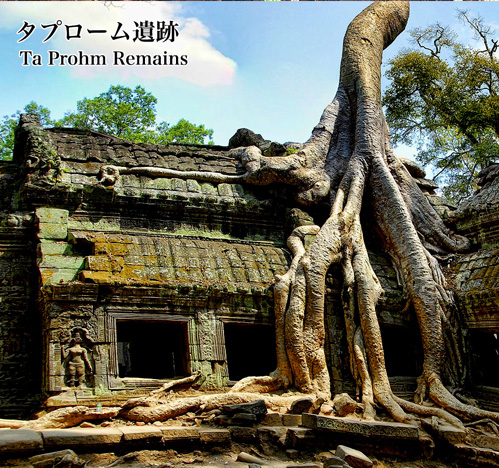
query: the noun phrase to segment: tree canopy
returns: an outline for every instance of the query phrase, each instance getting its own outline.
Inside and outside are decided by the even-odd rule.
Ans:
[[[466,11],[461,11],[458,18],[474,32],[477,45],[473,47],[461,43],[454,32],[447,27],[437,23],[424,29],[415,29],[410,31],[415,47],[400,53],[390,61],[386,75],[391,81],[384,94],[383,103],[386,109],[386,116],[393,135],[394,142],[417,146],[418,151],[417,158],[425,165],[432,164],[435,168],[435,179],[444,184],[443,193],[457,202],[472,194],[476,187],[477,176],[481,169],[499,159],[499,63],[497,59],[498,41],[493,38],[494,31],[480,18],[471,17]]]
[[[73,113],[67,113],[62,122],[64,126],[94,130],[127,139],[133,140],[154,127],[156,122],[156,110],[157,98],[140,86],[133,89],[119,85],[111,86],[109,90],[92,99],[85,98],[77,102],[77,111]]]
[[[93,99],[85,98],[77,102],[75,112],[68,112],[62,120],[51,120],[50,110],[32,101],[24,107],[23,112],[39,115],[41,124],[45,127],[61,126],[98,131],[136,142],[144,142],[160,144],[176,143],[199,144],[212,144],[213,130],[207,128],[203,125],[197,125],[181,118],[174,126],[164,121],[158,123],[156,110],[157,98],[139,85],[133,89],[119,85],[113,86]],[[0,160],[11,159],[14,143],[14,131],[22,111],[18,111],[10,116],[5,116],[0,123]]]

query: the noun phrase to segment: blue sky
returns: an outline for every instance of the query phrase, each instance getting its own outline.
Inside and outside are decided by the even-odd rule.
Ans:
[[[60,118],[68,111],[75,109],[76,101],[86,97],[93,97],[107,90],[112,83],[134,87],[139,84],[158,98],[158,120],[176,123],[181,117],[213,128],[215,143],[226,144],[231,135],[240,127],[248,127],[269,139],[280,141],[305,141],[320,117],[322,110],[334,96],[337,87],[343,35],[349,23],[369,2],[126,2],[113,4],[98,2],[33,2],[0,2],[0,55],[1,59],[0,88],[2,92],[0,116],[13,113],[33,100],[49,108],[54,118]],[[472,34],[458,22],[456,15],[459,8],[484,17],[488,23],[499,26],[499,6],[492,2],[411,2],[411,15],[408,28],[423,27],[436,21],[453,26],[463,41],[473,42]],[[88,54],[104,54],[111,62],[113,50],[121,50],[128,54],[187,54],[189,62],[187,66],[138,66],[74,67],[46,64],[48,49],[71,55],[79,49]],[[132,37],[135,21],[175,20],[179,25],[179,34],[174,43],[147,43],[111,39],[119,20]],[[30,50],[42,56],[43,66],[22,66],[19,50]],[[409,45],[408,34],[404,33],[385,53],[385,60]],[[82,39],[67,41],[63,26],[81,24],[83,28]],[[23,36],[17,33],[24,21],[37,27],[31,37],[20,43],[16,42]],[[62,25],[47,44],[42,43],[48,32],[40,24],[51,24],[61,19]],[[87,28],[109,30],[107,35],[84,33]],[[404,149],[405,157],[411,150]]]

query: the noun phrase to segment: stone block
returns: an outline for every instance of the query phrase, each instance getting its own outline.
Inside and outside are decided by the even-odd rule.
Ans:
[[[121,426],[123,427],[116,428],[123,433],[123,441],[129,442],[133,441],[150,442],[159,442],[163,435],[161,429],[156,427],[150,426]]]
[[[223,413],[233,416],[237,413],[242,414],[250,414],[255,415],[259,417],[264,417],[267,413],[267,409],[264,400],[257,400],[257,401],[246,403],[230,405],[225,405],[222,409]]]
[[[270,444],[274,447],[276,445],[280,447],[287,447],[289,440],[288,435],[288,428],[281,426],[276,427],[266,426],[261,426],[257,429],[259,438],[261,445]]]
[[[296,464],[286,465],[286,468],[320,468],[318,464],[314,463],[304,463],[302,464]]]
[[[288,430],[288,435],[292,445],[294,447],[300,448],[308,445],[312,445],[316,443],[316,438],[313,430],[312,429],[293,427]]]
[[[70,281],[75,280],[78,272],[77,270],[69,269],[56,269],[49,268],[41,270],[42,284],[57,284]]]
[[[205,444],[228,444],[231,440],[230,431],[226,429],[199,429],[200,437],[200,441]]]
[[[164,441],[200,441],[200,429],[193,427],[171,426],[166,426],[160,428],[162,435]]]
[[[232,189],[230,184],[222,183],[218,185],[218,192],[220,196],[231,197],[233,197],[233,194]]]
[[[44,256],[42,261],[39,265],[40,268],[58,269],[67,270],[78,270],[83,268],[85,260],[84,257],[76,257],[61,255],[50,255],[48,256]]]
[[[338,445],[335,453],[337,457],[338,457],[344,460],[353,468],[369,468],[373,466],[373,462],[363,453],[355,449],[342,445]]]
[[[397,423],[373,421],[362,421],[344,418],[323,416],[311,414],[304,414],[302,425],[309,428],[336,433],[347,434],[372,438],[393,438],[394,440],[401,439],[407,439],[418,440],[418,429],[414,426],[401,423]]]
[[[235,413],[230,419],[230,425],[241,426],[251,426],[257,423],[257,416],[253,414],[241,413]]]
[[[110,446],[120,444],[124,434],[119,430],[111,428],[98,428],[92,429],[48,429],[40,431],[42,435],[44,442],[46,448],[63,447],[85,447]]]
[[[66,224],[44,223],[40,223],[39,228],[38,237],[41,239],[64,240],[67,238],[68,228]]]
[[[257,430],[256,428],[236,426],[231,426],[229,430],[232,440],[242,442],[254,442],[257,437]]]
[[[94,244],[95,255],[106,255],[123,256],[127,254],[130,249],[128,245],[114,242],[99,242]]]
[[[299,399],[294,401],[291,406],[290,409],[290,413],[293,414],[301,414],[305,412],[308,413],[313,411],[310,410],[312,410],[314,406],[314,402],[312,398],[301,398]]]
[[[33,430],[17,429],[9,429],[0,431],[0,454],[4,454],[20,452],[39,451],[43,450],[43,439],[39,432]]]
[[[326,457],[323,461],[323,467],[326,468],[338,468],[349,467],[348,463],[340,457],[336,456],[331,453],[328,454],[331,456]]]
[[[39,223],[62,224],[67,224],[68,220],[68,210],[53,208],[49,208],[43,207],[45,208],[40,208],[36,209],[36,217]]]
[[[40,252],[43,257],[47,256],[56,255],[72,255],[72,246],[65,242],[56,241],[48,240],[42,240],[43,241],[39,244]]]
[[[439,435],[445,439],[448,442],[452,444],[465,443],[467,439],[466,431],[450,425],[448,424],[441,424],[438,428]],[[499,449],[499,442],[498,440],[497,449]],[[499,439],[496,436],[495,440]]]
[[[84,460],[78,458],[78,457],[74,451],[69,449],[64,449],[64,450],[37,455],[30,458],[29,461],[33,466],[33,468],[52,468],[55,466],[69,466],[73,468],[84,467],[86,463]]]
[[[286,426],[300,426],[302,423],[302,415],[300,414],[283,414],[282,417],[283,425]]]
[[[274,412],[270,412],[266,415],[265,415],[261,422],[262,425],[269,426],[282,426],[283,424],[282,420],[282,416],[280,413]]]
[[[347,415],[355,412],[360,405],[354,400],[346,393],[342,393],[335,396],[333,400],[332,405],[336,412],[337,416],[343,417]]]

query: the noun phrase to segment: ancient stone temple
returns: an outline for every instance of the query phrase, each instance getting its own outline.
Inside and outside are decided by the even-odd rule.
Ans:
[[[68,129],[43,129],[33,116],[22,116],[17,132],[13,162],[0,162],[0,412],[2,417],[26,417],[44,401],[50,407],[87,402],[123,401],[131,396],[146,393],[168,380],[202,372],[202,390],[221,389],[246,376],[267,374],[276,367],[272,285],[275,275],[287,271],[291,258],[285,244],[293,221],[307,223],[307,215],[296,208],[285,186],[254,187],[235,182],[213,182],[184,177],[155,178],[132,172],[122,175],[116,184],[107,184],[102,173],[103,166],[152,167],[236,176],[245,172],[241,164],[230,152],[230,147],[215,146],[134,144],[107,135]],[[468,370],[470,388],[485,407],[498,410],[499,320],[499,181],[497,165],[483,174],[481,191],[456,212],[434,193],[435,187],[416,167],[409,170],[442,216],[453,217],[458,230],[477,244],[473,253],[448,259],[447,274],[453,279],[460,309],[452,319],[463,325],[469,360],[461,364]],[[395,392],[410,398],[421,370],[422,352],[414,316],[406,310],[406,301],[388,256],[373,246],[369,256],[385,293],[378,304],[388,371]],[[355,393],[355,385],[350,376],[340,301],[340,276],[332,269],[327,281],[326,347],[333,391]]]

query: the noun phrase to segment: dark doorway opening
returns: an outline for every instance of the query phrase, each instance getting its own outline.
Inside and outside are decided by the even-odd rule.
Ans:
[[[169,379],[188,375],[186,327],[183,322],[159,321],[117,320],[117,341],[119,376],[158,379]]]
[[[415,334],[411,327],[389,326],[381,326],[381,332],[387,373],[389,377],[402,376],[408,376],[415,377],[421,375],[422,347],[419,336]]]
[[[249,376],[254,376],[267,375],[276,368],[275,335],[274,326],[255,324],[245,324],[225,323],[224,328],[229,378],[233,382]]]
[[[481,331],[479,330],[470,330],[470,346],[472,361],[471,375],[473,384],[494,387],[499,387],[499,333]]]

